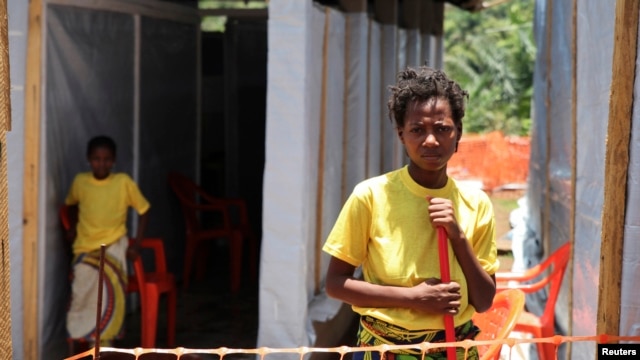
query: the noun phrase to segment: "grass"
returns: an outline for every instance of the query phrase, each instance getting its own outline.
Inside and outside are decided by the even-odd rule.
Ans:
[[[498,252],[500,263],[500,271],[509,271],[513,262],[513,255],[511,249],[511,241],[503,239],[511,228],[509,218],[512,211],[518,208],[518,199],[523,195],[522,193],[508,192],[492,193],[490,196],[494,209],[496,221],[496,228]]]
[[[493,204],[496,221],[496,230],[498,237],[502,237],[505,234],[511,229],[509,219],[511,212],[519,207],[517,203],[518,198],[508,198],[493,196],[491,196],[491,200]]]

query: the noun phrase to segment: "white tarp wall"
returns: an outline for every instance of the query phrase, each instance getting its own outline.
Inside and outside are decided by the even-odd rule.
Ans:
[[[52,1],[44,1],[43,41],[44,51],[44,84],[42,126],[41,168],[39,252],[39,353],[48,358],[60,358],[66,355],[65,318],[68,294],[69,248],[62,236],[57,209],[62,204],[75,173],[89,170],[86,159],[86,144],[91,137],[104,134],[113,137],[119,147],[114,171],[125,172],[134,178],[151,204],[149,223],[145,235],[164,238],[170,268],[175,264],[182,249],[182,225],[177,203],[167,184],[166,175],[172,169],[196,179],[198,164],[198,133],[199,17],[190,9],[147,1],[104,1],[94,4],[78,1]],[[129,228],[133,236],[136,225],[132,216]],[[12,293],[20,293],[17,287]]]
[[[22,275],[23,265],[22,259],[23,255],[22,239],[23,215],[24,143],[25,75],[29,2],[21,0],[9,0],[7,4],[9,33],[9,46],[11,86],[11,109],[12,125],[11,130],[7,134],[7,147],[6,152],[8,159],[7,167],[9,206],[8,220],[9,226],[11,289],[11,312],[12,326],[11,331],[13,352],[14,358],[19,358],[23,351],[23,279]]]
[[[422,36],[410,36],[415,43],[402,48],[403,54],[399,54],[397,25],[380,25],[364,13],[342,13],[333,9],[326,9],[310,2],[293,0],[272,0],[269,5],[266,153],[263,199],[263,233],[259,291],[260,299],[258,347],[286,348],[312,345],[316,339],[311,320],[324,321],[334,316],[340,306],[340,302],[328,299],[321,291],[329,258],[320,249],[344,201],[356,183],[368,177],[380,174],[402,165],[402,154],[397,135],[387,115],[387,86],[395,82],[399,63],[415,66],[425,62],[413,63],[419,56],[432,55],[422,49]],[[291,359],[300,357],[292,353]]]
[[[316,207],[307,205],[316,203],[319,119],[322,61],[322,38],[317,38],[324,33],[324,14],[309,2],[292,1],[271,1],[268,29],[267,112],[265,169],[263,199],[263,238],[261,248],[259,331],[258,346],[289,347],[311,343],[307,333],[307,306],[313,294],[313,269],[304,265],[314,263],[314,254],[309,250],[315,248],[313,233]]]
[[[388,100],[388,94],[387,85],[395,84],[398,67],[398,58],[397,54],[398,44],[397,26],[390,24],[382,24],[381,35],[381,81],[383,88],[379,102],[381,109],[381,113],[388,116],[387,102]],[[396,151],[397,147],[396,142],[400,142],[397,138],[390,135],[395,132],[393,124],[387,118],[387,120],[382,121],[381,147],[382,151],[381,157],[382,173],[392,170],[396,164],[397,155]]]
[[[594,134],[606,134],[608,125],[604,120],[609,118],[609,105],[613,48],[615,12],[615,1],[593,2],[583,0],[578,2],[577,11],[577,89],[576,118],[577,122],[576,185],[576,205],[573,272],[573,307],[572,316],[573,320],[572,335],[596,334],[598,303],[598,295],[602,206],[604,201],[605,142]],[[577,359],[596,356],[594,347],[583,343],[575,343],[572,348],[572,358]],[[600,25],[596,27],[591,26],[593,21],[598,21]]]
[[[595,335],[597,324],[599,272],[604,195],[606,136],[608,129],[609,108],[616,2],[578,0],[575,12],[571,2],[553,1],[536,1],[534,32],[538,50],[534,80],[533,128],[528,195],[528,233],[523,246],[525,266],[529,267],[548,255],[566,241],[573,240],[573,262],[569,265],[556,307],[556,331],[574,336]],[[640,116],[636,106],[633,115],[630,161],[628,175],[627,203],[619,206],[626,206],[624,257],[622,267],[622,287],[620,335],[640,335],[640,302],[635,291],[640,285],[638,274],[640,247],[636,241],[640,232],[640,194],[638,190],[640,171],[638,128],[640,128]],[[577,342],[571,344],[571,359],[594,358],[596,349],[593,343]],[[544,297],[534,298],[528,297],[527,305],[539,313],[544,305]],[[640,82],[636,75],[635,94],[636,100],[640,91]],[[572,58],[572,41],[576,44],[575,70]],[[572,122],[572,98],[575,98],[575,126]],[[572,162],[575,150],[575,184],[570,183],[574,169]],[[573,34],[572,21],[577,21],[577,34]],[[574,72],[576,85],[573,94],[572,81]],[[569,228],[573,220],[576,229]],[[572,220],[572,207],[576,213]],[[572,192],[575,186],[575,200]]]

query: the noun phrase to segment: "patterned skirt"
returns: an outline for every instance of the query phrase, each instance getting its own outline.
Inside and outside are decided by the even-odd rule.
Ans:
[[[425,342],[432,343],[446,342],[445,330],[410,330],[390,324],[370,316],[361,316],[358,333],[358,346],[363,347],[384,345],[418,345]],[[427,350],[424,354],[417,346],[415,349],[406,349],[387,351],[382,358],[379,351],[359,352],[353,353],[353,360],[447,360],[446,348],[435,348]],[[455,328],[456,341],[473,340],[480,330],[471,320]],[[457,360],[471,359],[478,359],[477,347],[473,346],[466,350],[462,348],[456,348]]]
[[[76,255],[73,262],[73,277],[71,289],[71,299],[66,320],[66,325],[69,339],[93,342],[96,334],[96,326],[99,280],[100,250]],[[127,283],[127,273],[126,252],[128,245],[128,237],[123,237],[106,248],[105,255],[102,299],[101,320],[98,326],[100,334],[101,343],[108,345],[115,339],[120,338],[123,334],[123,328],[126,310],[126,301],[125,294]]]

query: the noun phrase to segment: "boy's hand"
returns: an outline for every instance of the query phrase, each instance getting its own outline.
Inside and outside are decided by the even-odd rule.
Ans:
[[[76,230],[73,226],[72,228],[66,231],[65,234],[65,238],[67,241],[72,243],[75,240],[76,236]]]
[[[139,245],[135,244],[131,244],[127,249],[127,251],[126,255],[128,260],[134,261],[139,255]]]

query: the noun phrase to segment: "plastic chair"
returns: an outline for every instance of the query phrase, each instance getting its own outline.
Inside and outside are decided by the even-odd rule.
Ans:
[[[490,309],[482,313],[475,313],[472,318],[475,325],[479,327],[481,331],[474,340],[478,341],[487,340],[499,340],[507,338],[516,325],[516,321],[524,310],[525,298],[525,293],[517,289],[507,289],[496,294]],[[478,349],[480,360],[498,360],[503,344],[493,344],[491,345],[477,345]]]
[[[61,205],[58,211],[59,218],[63,227],[64,230],[67,231],[71,229],[71,221],[70,206],[65,205]]]
[[[152,250],[154,255],[154,272],[145,272],[141,255],[133,263],[134,267],[133,274],[128,277],[127,293],[139,292],[140,296],[141,318],[141,347],[154,348],[157,324],[159,299],[162,294],[167,294],[167,342],[170,347],[174,346],[175,338],[176,310],[177,300],[177,289],[174,275],[167,271],[163,241],[158,238],[145,238],[140,243],[141,250],[146,249]],[[59,209],[59,218],[64,229],[68,230],[72,227],[68,206],[62,205]],[[70,339],[70,350],[74,345]]]
[[[128,293],[137,292],[140,294],[141,311],[141,346],[145,348],[154,348],[158,321],[159,303],[160,298],[163,293],[167,295],[167,346],[172,348],[175,344],[176,313],[177,297],[177,289],[174,275],[168,272],[166,267],[164,245],[162,239],[156,238],[143,238],[140,244],[141,252],[145,249],[149,249],[153,251],[154,257],[154,268],[153,272],[145,271],[143,264],[142,253],[133,261],[134,271],[134,275],[130,276],[127,291]]]
[[[245,202],[240,199],[232,199],[213,197],[187,177],[176,172],[169,172],[168,180],[181,205],[186,227],[186,245],[183,276],[183,289],[188,287],[196,251],[202,243],[216,239],[228,240],[230,260],[230,283],[231,292],[235,294],[240,290],[242,270],[243,242],[246,237],[250,242],[250,265],[253,279],[255,277],[257,241],[249,225]],[[217,222],[211,227],[205,227],[201,218],[204,213],[218,214]],[[234,222],[234,217],[239,220]]]
[[[519,289],[527,293],[534,293],[545,289],[548,284],[549,289],[545,307],[541,317],[525,310],[518,318],[514,331],[532,334],[534,338],[551,337],[555,332],[555,306],[570,256],[571,245],[569,241],[560,247],[541,263],[521,273],[505,272],[496,273],[497,288],[499,292],[508,289]],[[536,343],[536,345],[540,360],[548,360],[555,359],[556,353],[556,345],[549,343]],[[530,284],[526,282],[536,280]]]

